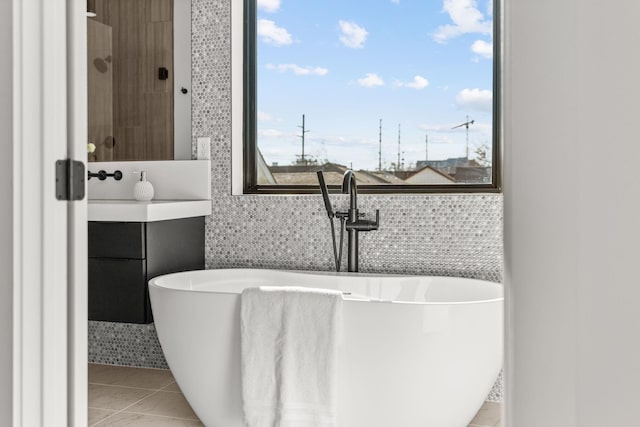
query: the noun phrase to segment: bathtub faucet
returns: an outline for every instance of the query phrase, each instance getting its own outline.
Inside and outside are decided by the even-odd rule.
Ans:
[[[350,194],[350,206],[347,215],[347,219],[345,228],[348,233],[348,272],[358,272],[358,232],[377,230],[379,225],[379,210],[376,208],[376,217],[375,221],[361,219],[357,204],[357,187],[355,174],[351,169],[344,173],[342,188],[342,193],[346,194]]]

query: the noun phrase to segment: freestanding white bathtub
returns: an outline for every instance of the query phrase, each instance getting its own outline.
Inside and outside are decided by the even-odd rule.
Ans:
[[[243,427],[240,362],[240,294],[244,288],[263,285],[278,286],[291,285],[342,290],[346,294],[343,306],[343,332],[339,346],[338,381],[338,426],[344,427],[466,427],[484,402],[502,367],[503,288],[499,284],[471,279],[242,269],[196,271],[166,275],[150,280],[149,287],[157,334],[170,368],[186,398],[206,427]]]

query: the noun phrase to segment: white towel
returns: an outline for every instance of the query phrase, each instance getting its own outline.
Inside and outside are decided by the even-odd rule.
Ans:
[[[245,427],[332,427],[336,425],[336,373],[338,330],[341,316],[342,294],[338,291],[297,287],[263,287],[243,290],[241,302],[242,387]]]

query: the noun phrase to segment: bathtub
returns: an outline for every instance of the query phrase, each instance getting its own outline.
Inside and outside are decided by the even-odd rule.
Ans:
[[[339,427],[466,427],[486,399],[502,366],[503,290],[501,285],[484,281],[458,278],[354,274],[246,269],[229,269],[185,272],[156,277],[149,282],[149,291],[158,337],[170,368],[179,386],[196,413],[207,427],[243,427],[242,411],[240,359],[240,294],[244,288],[263,285],[278,286],[290,285],[341,290],[344,294],[342,335],[339,346],[337,415]]]

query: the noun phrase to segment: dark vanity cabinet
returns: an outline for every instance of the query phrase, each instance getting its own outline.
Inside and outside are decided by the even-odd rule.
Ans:
[[[150,279],[163,274],[204,268],[204,217],[189,218],[150,222],[89,222],[88,236],[89,320],[145,324],[153,321],[147,284]]]

